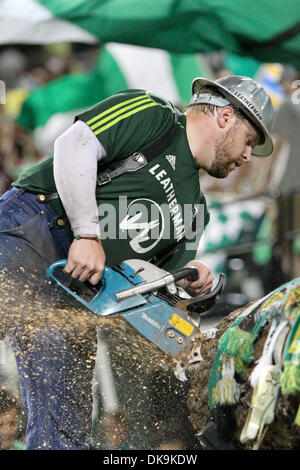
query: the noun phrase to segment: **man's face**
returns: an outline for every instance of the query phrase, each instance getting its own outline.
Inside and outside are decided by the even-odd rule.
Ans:
[[[210,168],[207,171],[208,174],[217,178],[223,178],[229,175],[229,173],[246,162],[250,161],[252,150],[258,142],[259,137],[254,127],[245,119],[236,118],[235,124],[232,128],[228,129],[225,135],[220,137],[216,142],[215,149],[215,156]]]

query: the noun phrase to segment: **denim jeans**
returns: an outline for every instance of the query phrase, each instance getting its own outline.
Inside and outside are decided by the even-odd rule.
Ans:
[[[73,325],[71,313],[66,327],[64,318],[55,321],[49,322],[48,311],[60,311],[60,302],[65,302],[65,297],[46,280],[46,268],[55,260],[67,257],[70,241],[65,230],[57,226],[57,215],[50,205],[39,202],[36,195],[18,188],[12,188],[0,198],[0,292],[2,333],[8,335],[15,354],[18,370],[21,394],[27,418],[26,449],[88,449],[87,441],[90,432],[92,408],[92,376],[91,357],[94,353],[94,340],[92,332],[90,340],[81,341],[82,333],[79,327]]]

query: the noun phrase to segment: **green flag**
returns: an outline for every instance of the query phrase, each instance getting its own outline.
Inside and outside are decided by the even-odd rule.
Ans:
[[[0,0],[0,43],[45,43],[62,41],[93,42],[119,42],[163,49],[177,53],[208,52],[224,49],[235,54],[251,56],[262,62],[276,62],[289,63],[300,69],[300,13],[299,0],[238,0],[234,1],[222,0],[6,0]]]

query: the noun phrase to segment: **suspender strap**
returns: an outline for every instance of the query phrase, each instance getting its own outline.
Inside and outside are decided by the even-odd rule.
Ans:
[[[145,156],[146,160],[147,158],[148,163],[161,153],[168,147],[175,137],[177,127],[177,123],[178,119],[177,113],[176,112],[174,118],[175,118],[174,122],[172,126],[167,133],[162,136],[147,147],[140,152]]]
[[[105,172],[98,175],[97,181],[97,185],[101,186],[107,184],[113,179],[125,173],[138,171],[145,166],[152,160],[166,149],[172,142],[174,140],[177,128],[178,112],[174,107],[174,112],[175,110],[173,126],[162,136],[139,152],[136,152],[129,156],[121,166],[110,172]],[[38,200],[41,202],[46,203],[59,197],[57,192],[46,195],[38,195]]]
[[[128,157],[123,164],[116,169],[110,172],[104,172],[98,175],[97,182],[98,186],[102,186],[108,183],[113,179],[125,173],[130,172],[134,172],[139,170],[145,166],[157,156],[163,152],[172,142],[174,140],[177,128],[177,123],[178,117],[175,109],[175,119],[173,124],[169,130],[165,134],[155,141],[140,151],[133,154]]]

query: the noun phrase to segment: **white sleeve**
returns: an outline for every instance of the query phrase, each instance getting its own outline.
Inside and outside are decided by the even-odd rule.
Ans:
[[[79,120],[75,123],[56,139],[54,146],[53,167],[55,184],[59,195],[71,225],[74,236],[81,234],[96,234],[100,235],[99,230],[98,212],[95,192],[96,190],[97,166],[99,160],[103,159],[106,155],[104,148],[90,129],[84,122]]]

